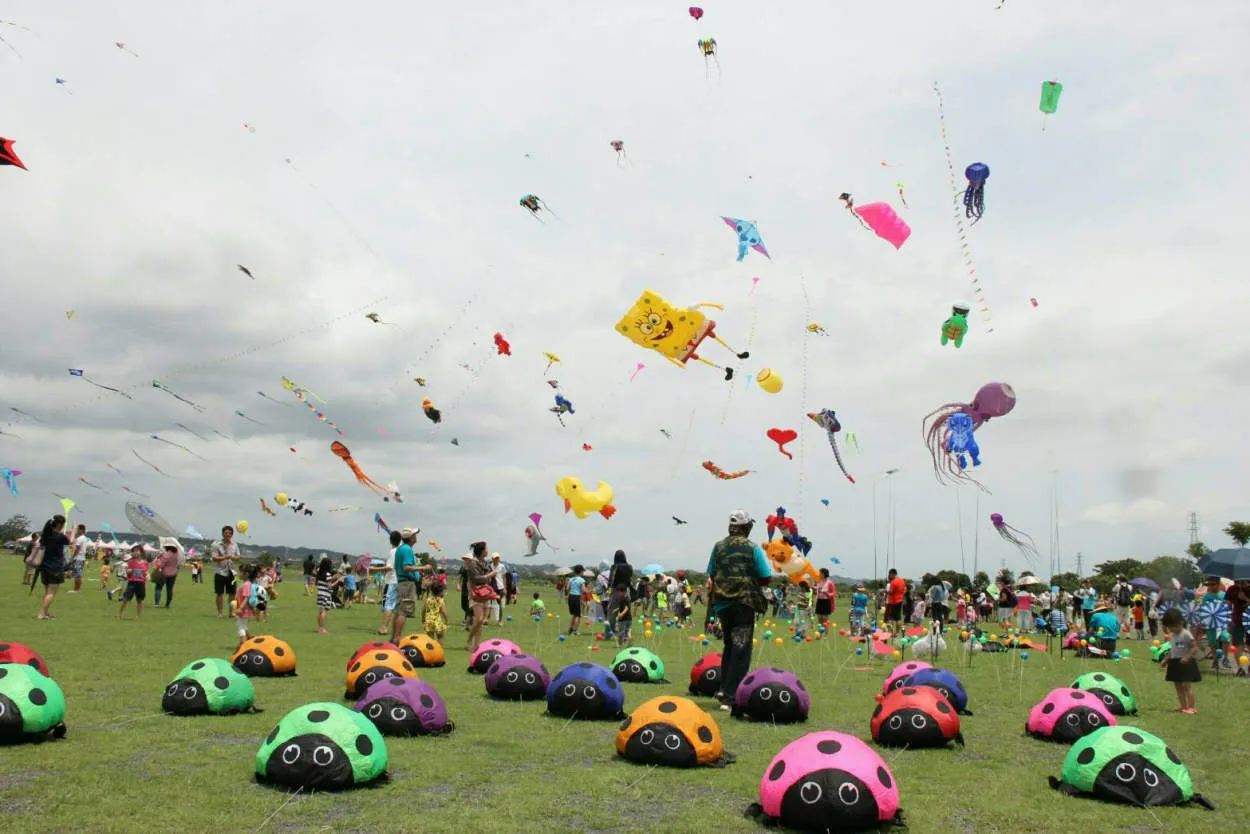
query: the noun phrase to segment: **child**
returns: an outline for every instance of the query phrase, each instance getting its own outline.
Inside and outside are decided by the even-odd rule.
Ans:
[[[1132,610],[1135,632],[1135,639],[1140,640],[1145,640],[1145,611],[1142,597],[1140,595],[1135,598]]]
[[[864,630],[866,619],[866,613],[869,600],[865,587],[861,583],[856,589],[851,601],[850,626],[853,634],[860,635]]]
[[[126,581],[126,587],[116,619],[120,620],[128,602],[132,598],[136,600],[136,621],[140,620],[143,604],[146,594],[146,584],[148,569],[148,563],[144,556],[143,544],[136,544],[131,550],[131,558],[125,563],[124,574]]]
[[[926,603],[924,599],[920,598],[915,602],[911,614],[912,625],[920,625],[924,620],[926,609]]]
[[[616,638],[618,647],[626,646],[631,644],[632,618],[632,604],[628,590],[618,596],[616,602]]]
[[[962,592],[956,597],[956,622],[961,624],[966,621],[967,609],[967,601]]]
[[[540,617],[546,614],[546,607],[539,592],[535,592],[533,595],[533,599],[530,610],[530,615]]]
[[[434,581],[429,583],[423,598],[423,622],[425,633],[441,644],[448,626],[448,617],[444,595],[445,589],[445,583]]]
[[[315,571],[316,591],[316,602],[318,610],[317,622],[319,634],[327,634],[326,623],[328,611],[335,607],[333,596],[334,589],[342,582],[341,578],[336,576],[333,565],[332,560],[327,556],[322,558]]]
[[[1173,711],[1191,715],[1196,714],[1195,701],[1192,684],[1201,680],[1201,674],[1197,661],[1199,650],[1193,635],[1185,626],[1185,617],[1178,608],[1172,608],[1165,613],[1162,620],[1163,629],[1170,635],[1171,649],[1165,668],[1165,680],[1175,683],[1179,707]]]
[[[691,613],[690,600],[688,592],[683,587],[678,594],[676,604],[676,615],[681,623],[686,623]]]
[[[111,573],[109,558],[105,555],[102,559],[100,569],[101,585],[109,600],[112,601],[113,597],[113,592],[108,586],[110,581]]]
[[[343,596],[343,605],[344,609],[350,608],[353,601],[357,594],[357,582],[355,574],[349,569],[345,570],[342,579],[343,585],[345,592]]]
[[[271,594],[270,588],[273,582],[273,574],[269,571],[261,571],[259,577],[253,580],[256,586],[256,603],[254,607],[257,623],[267,622],[267,607]]]
[[[811,591],[805,579],[799,583],[795,606],[793,624],[796,633],[802,632],[806,624],[808,612],[809,612]]]
[[[249,620],[255,616],[256,608],[259,604],[259,594],[260,586],[257,580],[258,565],[245,565],[241,571],[244,580],[237,589],[235,596],[235,614],[239,648],[248,639],[252,637],[248,625]]]
[[[655,607],[658,614],[662,615],[668,613],[668,598],[667,591],[662,588],[655,590]]]

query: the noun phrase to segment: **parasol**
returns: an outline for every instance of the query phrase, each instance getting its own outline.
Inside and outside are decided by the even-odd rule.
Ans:
[[[1222,631],[1228,627],[1232,618],[1232,607],[1227,601],[1212,598],[1203,603],[1198,609],[1196,617],[1198,623],[1209,630]]]
[[[1198,567],[1205,575],[1214,575],[1235,580],[1250,579],[1250,548],[1240,547],[1220,549],[1209,554],[1198,562]]]
[[[1137,587],[1154,591],[1158,591],[1159,587],[1157,583],[1150,579],[1145,577],[1139,577],[1130,580],[1130,584]]]

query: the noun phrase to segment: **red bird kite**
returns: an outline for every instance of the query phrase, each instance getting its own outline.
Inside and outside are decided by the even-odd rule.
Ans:
[[[26,167],[16,154],[13,149],[14,140],[0,138],[0,165],[11,165],[26,170]]]

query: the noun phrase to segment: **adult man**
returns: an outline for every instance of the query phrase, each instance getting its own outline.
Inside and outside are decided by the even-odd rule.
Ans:
[[[1092,583],[1090,579],[1084,579],[1076,594],[1081,603],[1081,615],[1087,629],[1090,627],[1090,621],[1097,603],[1097,591],[1092,587]]]
[[[396,608],[391,623],[391,642],[398,644],[404,633],[403,627],[407,618],[415,616],[420,574],[413,546],[420,531],[419,528],[405,528],[400,531],[401,542],[396,549],[394,559],[394,567],[396,575]]]
[[[86,535],[86,528],[84,524],[78,524],[75,529],[72,544],[71,569],[75,587],[68,593],[78,593],[81,589],[89,541]]]
[[[892,568],[888,572],[888,582],[886,590],[886,596],[885,621],[895,624],[890,633],[896,638],[903,636],[903,623],[906,615],[903,610],[906,593],[906,582],[899,577],[896,569]]]
[[[233,540],[234,529],[230,524],[221,528],[221,539],[213,543],[210,553],[214,568],[214,592],[216,596],[217,618],[223,617],[223,609],[226,596],[235,594],[234,565],[242,559],[238,546]]]
[[[762,549],[748,539],[754,523],[747,511],[740,509],[730,513],[727,537],[717,542],[713,547],[707,570],[712,585],[709,597],[709,613],[717,617],[722,628],[724,645],[721,669],[721,688],[717,695],[721,702],[720,710],[731,711],[738,686],[750,668],[755,617],[767,610],[767,604],[761,587],[771,582],[772,569]]]
[[[927,598],[928,608],[931,619],[937,623],[940,628],[944,626],[949,615],[948,602],[949,595],[945,582],[938,580],[927,590]]]
[[[1117,575],[1117,581],[1112,590],[1112,599],[1115,605],[1115,615],[1122,627],[1131,630],[1133,626],[1131,611],[1133,588],[1127,581],[1125,575]]]

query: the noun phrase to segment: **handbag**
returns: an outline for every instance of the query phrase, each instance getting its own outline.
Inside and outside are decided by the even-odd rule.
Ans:
[[[498,600],[499,596],[495,590],[488,584],[474,587],[471,594],[473,602],[486,602]]]
[[[42,566],[45,554],[44,548],[40,545],[35,545],[32,549],[30,554],[26,557],[25,564],[31,568],[38,568]]]

